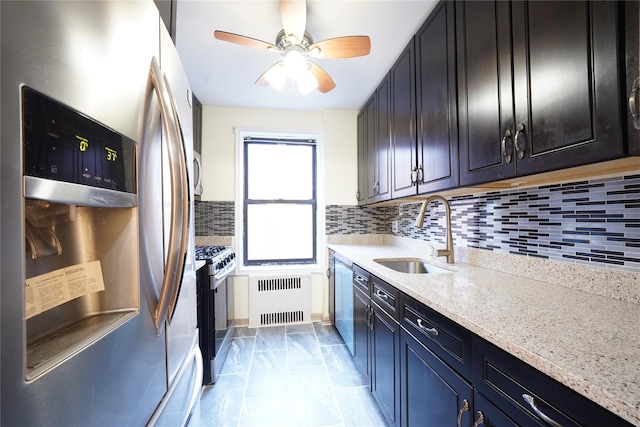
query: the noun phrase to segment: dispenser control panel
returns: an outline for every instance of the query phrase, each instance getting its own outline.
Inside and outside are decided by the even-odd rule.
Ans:
[[[22,90],[24,161],[24,174],[31,176],[131,193],[135,193],[135,142],[79,112],[25,86]]]

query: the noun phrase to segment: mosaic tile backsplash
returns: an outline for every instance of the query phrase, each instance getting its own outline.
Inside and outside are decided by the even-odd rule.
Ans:
[[[196,201],[194,206],[195,232],[195,236],[234,236],[235,216],[234,202],[212,201]]]
[[[497,191],[478,195],[461,196],[450,198],[454,244],[460,246],[598,266],[603,266],[640,273],[640,175],[626,176],[545,186],[534,188]],[[438,247],[444,244],[445,229],[444,208],[436,201],[430,205],[423,227],[418,229],[413,224],[422,204],[416,203],[376,208],[336,205],[326,205],[326,234],[389,234],[429,241]],[[196,202],[196,235],[233,235],[234,219],[233,202]],[[395,234],[391,228],[394,221],[398,222],[398,230]]]

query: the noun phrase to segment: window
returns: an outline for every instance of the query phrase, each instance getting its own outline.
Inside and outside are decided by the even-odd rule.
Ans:
[[[316,139],[285,139],[244,137],[244,201],[243,212],[244,254],[244,265],[316,264],[317,193],[316,176],[317,166]]]

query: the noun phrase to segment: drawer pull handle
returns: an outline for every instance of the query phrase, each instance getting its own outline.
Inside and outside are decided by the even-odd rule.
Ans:
[[[485,420],[484,421],[484,416],[482,412],[478,410],[477,414],[477,418],[473,425],[473,427],[478,427],[479,425],[483,425]]]
[[[384,300],[388,300],[389,299],[389,295],[388,295],[384,292],[380,290],[376,290],[376,296]]]
[[[539,418],[549,425],[553,427],[563,427],[558,423],[556,422],[541,411],[537,404],[536,399],[532,396],[528,394],[523,394],[522,396],[524,400],[528,403],[531,408]]]
[[[367,283],[367,279],[359,275],[357,275],[354,277],[354,281],[360,284],[366,285],[365,284]]]
[[[465,412],[469,410],[469,404],[467,400],[465,399],[464,398],[463,403],[458,413],[457,420],[457,427],[461,427],[461,422],[464,411]]]
[[[424,325],[423,326],[422,319],[418,318],[417,321],[418,326],[423,330],[435,336],[439,335],[439,331],[435,328],[430,328]]]

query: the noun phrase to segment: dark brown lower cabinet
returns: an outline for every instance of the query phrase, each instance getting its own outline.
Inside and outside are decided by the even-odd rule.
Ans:
[[[371,367],[371,390],[389,425],[399,426],[400,416],[400,358],[399,354],[400,330],[400,324],[376,304],[372,303],[370,323]]]
[[[537,370],[529,365],[481,338],[474,336],[472,345],[473,351],[472,381],[475,388],[492,402],[519,425],[524,426],[602,427],[631,427],[631,424]],[[477,401],[474,408],[481,410]]]
[[[367,377],[370,389],[389,426],[418,427],[510,427],[514,426],[529,427],[633,427],[630,423],[482,338],[385,282],[354,264],[354,357],[358,366]]]
[[[396,318],[372,301],[371,297],[365,293],[361,287],[354,286],[354,357],[356,364],[369,381],[369,388],[389,426],[399,426],[400,418],[400,378],[399,373],[400,361],[399,352],[400,326]],[[379,279],[372,277],[372,281],[379,283]],[[378,289],[378,293],[384,292]]]
[[[354,322],[354,358],[361,372],[369,378],[371,369],[370,365],[369,346],[369,327],[370,305],[370,297],[354,286],[353,296],[354,300],[353,308]]]
[[[472,425],[471,412],[473,401],[473,390],[470,384],[427,348],[424,343],[419,340],[402,328],[400,334],[401,421],[401,426],[422,427],[437,427],[461,425],[466,426]],[[459,417],[462,424],[458,424]]]
[[[511,419],[480,393],[474,389],[474,410],[472,414],[473,422],[486,427],[518,427],[519,425]]]

